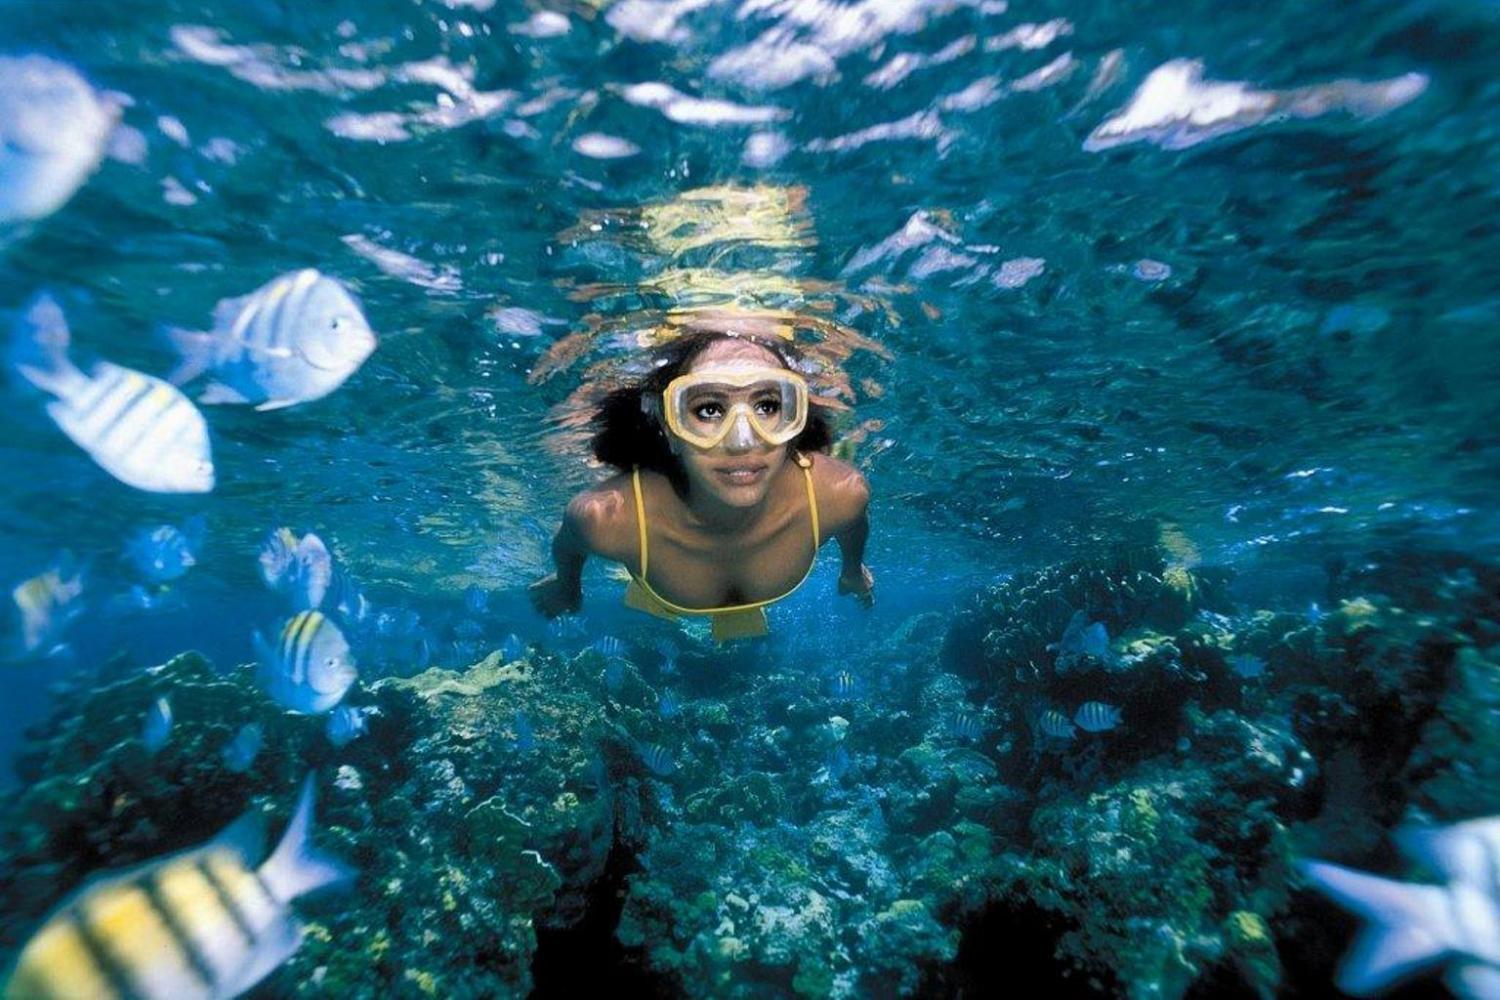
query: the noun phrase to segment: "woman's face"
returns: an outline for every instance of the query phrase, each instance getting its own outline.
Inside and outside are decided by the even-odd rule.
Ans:
[[[774,478],[788,460],[788,446],[770,445],[746,426],[733,427],[719,444],[709,449],[696,448],[667,432],[672,449],[684,467],[690,486],[689,497],[707,496],[733,507],[753,507],[764,499]],[[730,339],[714,342],[695,358],[687,371],[691,373],[736,373],[752,369],[785,368],[777,356],[767,349],[749,341]],[[704,416],[712,418],[715,414],[707,411]]]

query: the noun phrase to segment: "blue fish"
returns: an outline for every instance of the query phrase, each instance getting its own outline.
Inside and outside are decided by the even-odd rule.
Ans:
[[[1266,667],[1266,661],[1260,657],[1249,654],[1239,654],[1228,657],[1227,662],[1230,668],[1235,674],[1244,679],[1255,679],[1264,675]]]
[[[147,710],[142,730],[142,740],[148,752],[153,755],[165,746],[169,739],[173,725],[173,714],[169,699],[165,697],[158,697]]]
[[[1107,632],[1102,622],[1089,623],[1086,612],[1079,610],[1071,617],[1059,641],[1048,648],[1056,651],[1056,669],[1058,673],[1065,673],[1073,669],[1084,669],[1094,663],[1109,667],[1113,661]]]
[[[523,753],[528,752],[535,748],[537,740],[534,728],[527,715],[523,712],[517,711],[514,716],[512,723],[512,727],[514,734],[512,745],[515,749]]]
[[[368,732],[368,718],[379,711],[373,706],[360,707],[341,705],[332,710],[329,714],[325,729],[326,736],[331,744],[337,748],[342,748]]]
[[[181,578],[196,564],[204,533],[204,519],[199,515],[188,519],[181,528],[170,525],[142,528],[127,541],[124,551],[124,557],[140,579],[149,584],[162,584]]]
[[[465,609],[473,616],[482,616],[488,613],[489,593],[478,586],[471,586],[465,589],[463,597]]]
[[[625,676],[625,665],[623,661],[617,658],[612,658],[606,663],[601,676],[606,689],[612,694],[618,694],[624,682]]]
[[[625,655],[626,647],[622,640],[612,636],[605,636],[598,639],[591,646],[605,657],[621,657]]]
[[[334,577],[332,555],[317,534],[309,533],[300,538],[288,528],[280,527],[272,531],[258,554],[262,577],[269,588],[288,597],[294,610],[312,610],[321,606]]]
[[[670,691],[663,691],[658,699],[658,709],[660,717],[665,720],[675,718],[681,713],[681,702],[677,695]]]
[[[669,751],[658,744],[653,743],[639,744],[638,749],[643,763],[650,772],[660,777],[668,777],[676,771],[676,764]]]
[[[244,773],[248,771],[263,746],[264,736],[262,728],[256,723],[246,723],[231,740],[220,753],[226,767],[236,773]]]
[[[854,675],[848,669],[838,672],[831,680],[830,685],[834,696],[838,698],[847,699],[855,697],[858,691],[859,685]]]
[[[503,660],[508,663],[521,659],[527,651],[527,645],[518,635],[511,633],[505,637],[499,648]]]
[[[839,744],[830,751],[825,762],[825,768],[829,782],[837,785],[849,771],[851,761],[849,753],[843,745]]]

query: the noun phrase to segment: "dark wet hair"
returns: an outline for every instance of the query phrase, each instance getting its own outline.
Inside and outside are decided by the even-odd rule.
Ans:
[[[733,339],[752,343],[772,353],[785,369],[803,373],[801,353],[789,344],[750,335],[701,330],[685,334],[656,349],[651,356],[652,367],[638,383],[613,390],[600,403],[591,419],[595,430],[590,444],[596,460],[626,472],[637,466],[665,475],[680,496],[686,497],[688,489],[687,473],[669,447],[668,432],[657,415],[658,407],[643,407],[643,399],[660,399],[670,381],[687,372],[696,358],[715,342]],[[806,426],[786,447],[799,452],[827,451],[833,442],[832,419],[826,407],[810,402]]]

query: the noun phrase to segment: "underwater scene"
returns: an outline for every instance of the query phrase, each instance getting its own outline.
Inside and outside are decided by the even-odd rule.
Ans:
[[[663,997],[1500,998],[1500,62],[1500,8],[1488,0],[1230,4],[1055,0],[0,0],[0,599],[0,995],[6,998]]]

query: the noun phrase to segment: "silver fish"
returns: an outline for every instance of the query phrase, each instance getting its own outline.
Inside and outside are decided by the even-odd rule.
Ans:
[[[1230,668],[1235,674],[1244,679],[1254,679],[1264,675],[1267,663],[1263,658],[1249,654],[1239,654],[1228,657],[1227,662]]]
[[[329,710],[339,703],[358,675],[348,644],[339,628],[319,611],[309,610],[299,613],[285,622],[273,648],[257,633],[254,638],[259,655],[259,678],[268,695],[285,709],[306,714],[319,714]]]
[[[235,736],[221,751],[221,756],[227,768],[236,773],[247,773],[264,744],[264,734],[261,727],[254,723],[247,723],[238,730]]]
[[[626,655],[626,647],[622,640],[612,636],[605,636],[596,640],[591,647],[606,657],[619,657]]]
[[[837,673],[832,680],[831,685],[833,693],[837,698],[852,698],[858,691],[858,681],[850,671],[845,670]]]
[[[287,596],[295,610],[313,610],[321,606],[333,580],[334,572],[332,555],[317,534],[309,533],[299,538],[289,528],[281,527],[273,531],[261,548],[259,561],[262,577],[268,587]]]
[[[169,699],[164,696],[156,699],[148,709],[142,728],[142,740],[148,752],[154,754],[164,747],[169,739],[173,724],[173,715]]]
[[[0,224],[41,219],[61,208],[96,169],[106,153],[109,137],[120,117],[119,103],[102,97],[70,66],[39,54],[20,57],[0,57]]]
[[[49,295],[36,296],[16,329],[13,356],[18,373],[37,388],[54,396],[45,409],[56,425],[106,471],[125,484],[146,491],[168,493],[206,493],[214,488],[214,470],[207,426],[200,412],[178,389],[161,379],[105,361],[94,365],[91,375],[84,375],[66,356],[70,336],[62,310]]]
[[[156,584],[166,583],[181,578],[196,564],[204,533],[204,519],[200,516],[193,516],[180,528],[166,524],[140,530],[127,541],[123,555],[139,577],[147,583]]]
[[[14,587],[10,593],[19,613],[20,652],[24,655],[34,654],[59,639],[69,624],[81,611],[80,597],[84,588],[83,570],[75,566],[71,553],[63,552],[52,567]]]
[[[982,718],[976,713],[966,710],[960,710],[955,712],[949,720],[949,730],[956,739],[972,742],[976,741],[982,737],[984,730],[984,723]]]
[[[342,748],[368,732],[368,718],[378,713],[378,709],[373,706],[358,707],[342,705],[329,712],[325,730],[328,739],[336,748]]]
[[[1092,733],[1105,732],[1115,728],[1121,723],[1121,711],[1115,706],[1097,701],[1090,701],[1082,704],[1075,712],[1073,720],[1080,729]]]
[[[378,344],[357,302],[341,283],[310,268],[280,276],[246,296],[222,300],[215,309],[212,332],[173,330],[166,331],[183,358],[170,380],[180,385],[210,370],[215,376],[199,398],[205,403],[253,404],[257,410],[272,410],[322,398],[341,386],[366,360]]]
[[[1406,828],[1395,836],[1404,856],[1443,879],[1442,884],[1413,884],[1390,879],[1325,862],[1311,860],[1300,863],[1301,872],[1319,889],[1340,905],[1367,921],[1339,968],[1336,983],[1343,992],[1357,996],[1372,996],[1419,972],[1444,966],[1446,985],[1462,1000],[1493,1000],[1500,995],[1500,888],[1495,879],[1495,863],[1500,854],[1500,818],[1490,817],[1438,828]]]
[[[285,834],[268,859],[256,867],[256,861],[264,852],[264,828],[258,812],[248,813],[210,842],[195,848],[95,878],[61,904],[23,947],[1,992],[7,997],[132,997],[141,1000],[182,1000],[186,998],[230,998],[246,992],[294,955],[304,934],[289,906],[295,897],[352,877],[352,871],[310,844],[315,785],[308,778]]]
[[[1076,731],[1073,723],[1063,714],[1055,709],[1047,709],[1039,716],[1038,727],[1045,736],[1061,740],[1070,740],[1075,737]]]

